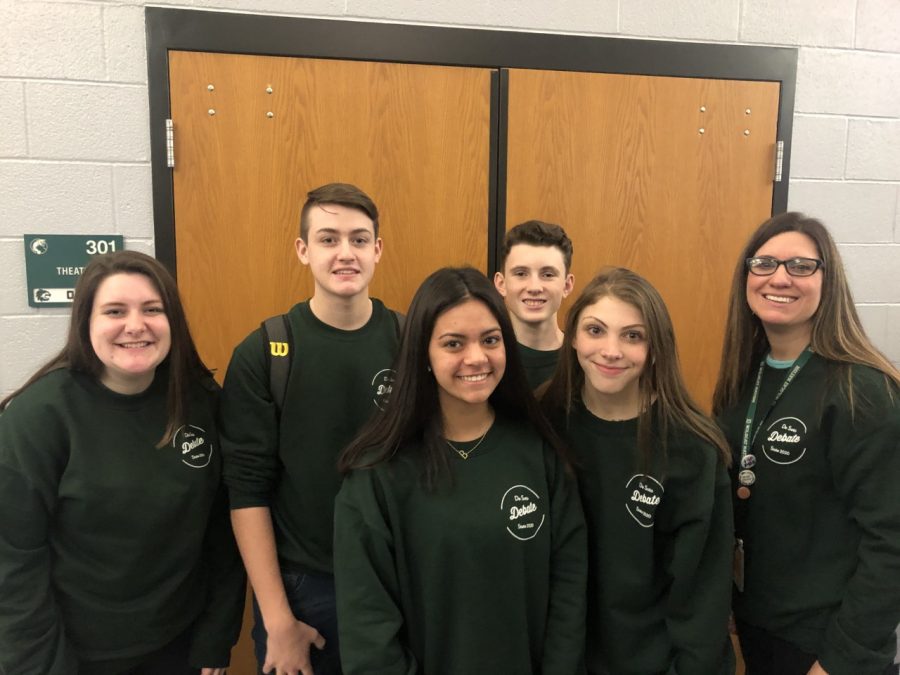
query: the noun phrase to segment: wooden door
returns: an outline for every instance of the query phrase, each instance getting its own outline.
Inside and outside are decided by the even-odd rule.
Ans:
[[[683,369],[693,394],[708,409],[717,374],[728,291],[736,257],[749,232],[771,215],[773,168],[779,93],[779,83],[525,70],[510,70],[509,79],[506,228],[533,217],[562,225],[574,243],[575,290],[565,308],[602,265],[626,266],[647,277],[663,295],[675,324]]]
[[[332,181],[355,183],[374,199],[380,210],[384,252],[370,291],[391,307],[404,311],[421,280],[439,266],[466,263],[486,271],[489,180],[491,70],[188,52],[170,52],[170,97],[175,139],[174,190],[178,281],[195,339],[204,361],[222,377],[234,346],[266,317],[283,311],[312,293],[312,278],[295,257],[293,243],[298,233],[300,207],[310,189]],[[255,674],[248,609],[241,640],[233,654],[231,675]]]
[[[170,52],[170,97],[175,139],[174,187],[178,281],[200,352],[207,363],[223,374],[233,347],[266,317],[283,311],[312,293],[312,278],[295,257],[293,243],[298,233],[300,207],[310,189],[332,181],[355,183],[374,199],[380,210],[384,252],[370,291],[393,308],[404,310],[422,279],[441,265],[468,263],[486,271],[489,179],[491,71],[482,69],[185,52]]]

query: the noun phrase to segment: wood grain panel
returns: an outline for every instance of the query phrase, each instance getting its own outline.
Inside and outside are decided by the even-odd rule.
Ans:
[[[575,294],[603,264],[626,266],[647,277],[661,291],[675,323],[684,371],[694,396],[708,408],[718,366],[728,287],[735,258],[749,232],[771,214],[773,168],[779,83],[522,70],[511,70],[509,84],[506,227],[534,217],[563,225],[574,243]]]
[[[312,293],[312,278],[293,253],[300,208],[308,190],[331,181],[352,182],[368,192],[380,207],[384,253],[370,291],[391,306],[404,311],[421,280],[440,265],[468,263],[486,269],[490,102],[490,70],[223,54],[172,52],[170,56],[171,106],[175,130],[176,166],[174,172],[177,259],[179,282],[200,352],[209,364],[223,373],[234,345],[266,316],[281,312]]]
[[[170,52],[171,113],[175,129],[174,189],[178,279],[195,339],[203,359],[223,378],[233,347],[266,317],[284,311],[313,292],[312,276],[295,258],[293,243],[298,233],[299,212],[308,190],[328,182],[352,182],[368,192],[379,206],[384,250],[370,291],[393,308],[405,310],[416,288],[429,273],[443,265],[465,263],[486,270],[491,71],[476,69],[183,52]],[[230,674],[253,675],[256,671],[250,636],[251,619],[248,604],[241,641],[233,652]]]

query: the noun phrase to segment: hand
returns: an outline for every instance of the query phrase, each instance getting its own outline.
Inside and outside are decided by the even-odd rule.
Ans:
[[[827,671],[822,667],[817,660],[812,666],[806,675],[828,675]]]
[[[226,668],[209,668],[205,667],[201,668],[200,675],[226,675]]]
[[[310,644],[321,650],[325,645],[325,639],[312,627],[291,617],[287,623],[273,626],[267,629],[266,657],[262,670],[264,674],[281,675],[314,675],[309,656]]]

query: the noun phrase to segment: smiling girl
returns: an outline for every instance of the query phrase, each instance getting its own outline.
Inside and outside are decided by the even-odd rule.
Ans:
[[[374,419],[343,454],[341,466],[348,474],[335,504],[335,566],[341,655],[344,675],[470,675],[474,673],[574,675],[583,671],[585,556],[584,523],[574,486],[555,439],[530,392],[515,346],[515,337],[502,300],[485,276],[472,268],[446,268],[433,273],[416,292],[406,321],[391,397],[384,414]]]
[[[900,372],[871,344],[860,323],[836,245],[822,223],[799,213],[784,213],[761,224],[739,256],[733,277],[724,351],[713,405],[734,452],[735,531],[743,543],[745,575],[738,584],[734,608],[741,645],[750,675],[882,675],[896,650],[894,631],[900,617]]]
[[[0,672],[51,675],[112,675],[139,673],[146,675],[222,675],[239,630],[244,594],[243,572],[230,529],[224,492],[220,485],[220,458],[214,420],[216,386],[195,350],[173,278],[158,261],[138,252],[125,251],[92,259],[76,285],[68,340],[62,351],[0,405],[0,627]]]
[[[577,475],[588,528],[589,566],[586,657],[588,673],[708,675],[731,672],[732,660],[727,632],[733,539],[726,445],[717,428],[690,399],[680,373],[673,328],[661,296],[645,279],[623,268],[606,268],[587,285],[568,312],[565,331],[567,341],[556,372],[543,393],[542,403],[575,454]]]

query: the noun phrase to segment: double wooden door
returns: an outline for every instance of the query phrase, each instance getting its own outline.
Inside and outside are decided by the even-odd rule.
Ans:
[[[575,245],[576,292],[603,264],[625,265],[646,276],[659,288],[673,315],[686,377],[697,399],[708,404],[718,364],[727,290],[734,259],[749,231],[771,214],[773,153],[779,97],[779,83],[546,71],[451,67],[170,51],[169,55],[170,104],[175,136],[174,196],[178,282],[203,360],[223,376],[233,347],[263,319],[310,295],[313,282],[293,254],[300,208],[309,189],[331,181],[352,182],[367,191],[380,207],[384,253],[370,290],[390,306],[404,311],[421,280],[439,266],[469,264],[488,272],[492,185],[501,204],[500,228],[535,217],[564,225]],[[229,673],[254,673],[247,628]],[[492,115],[492,101],[506,100],[506,109]]]

